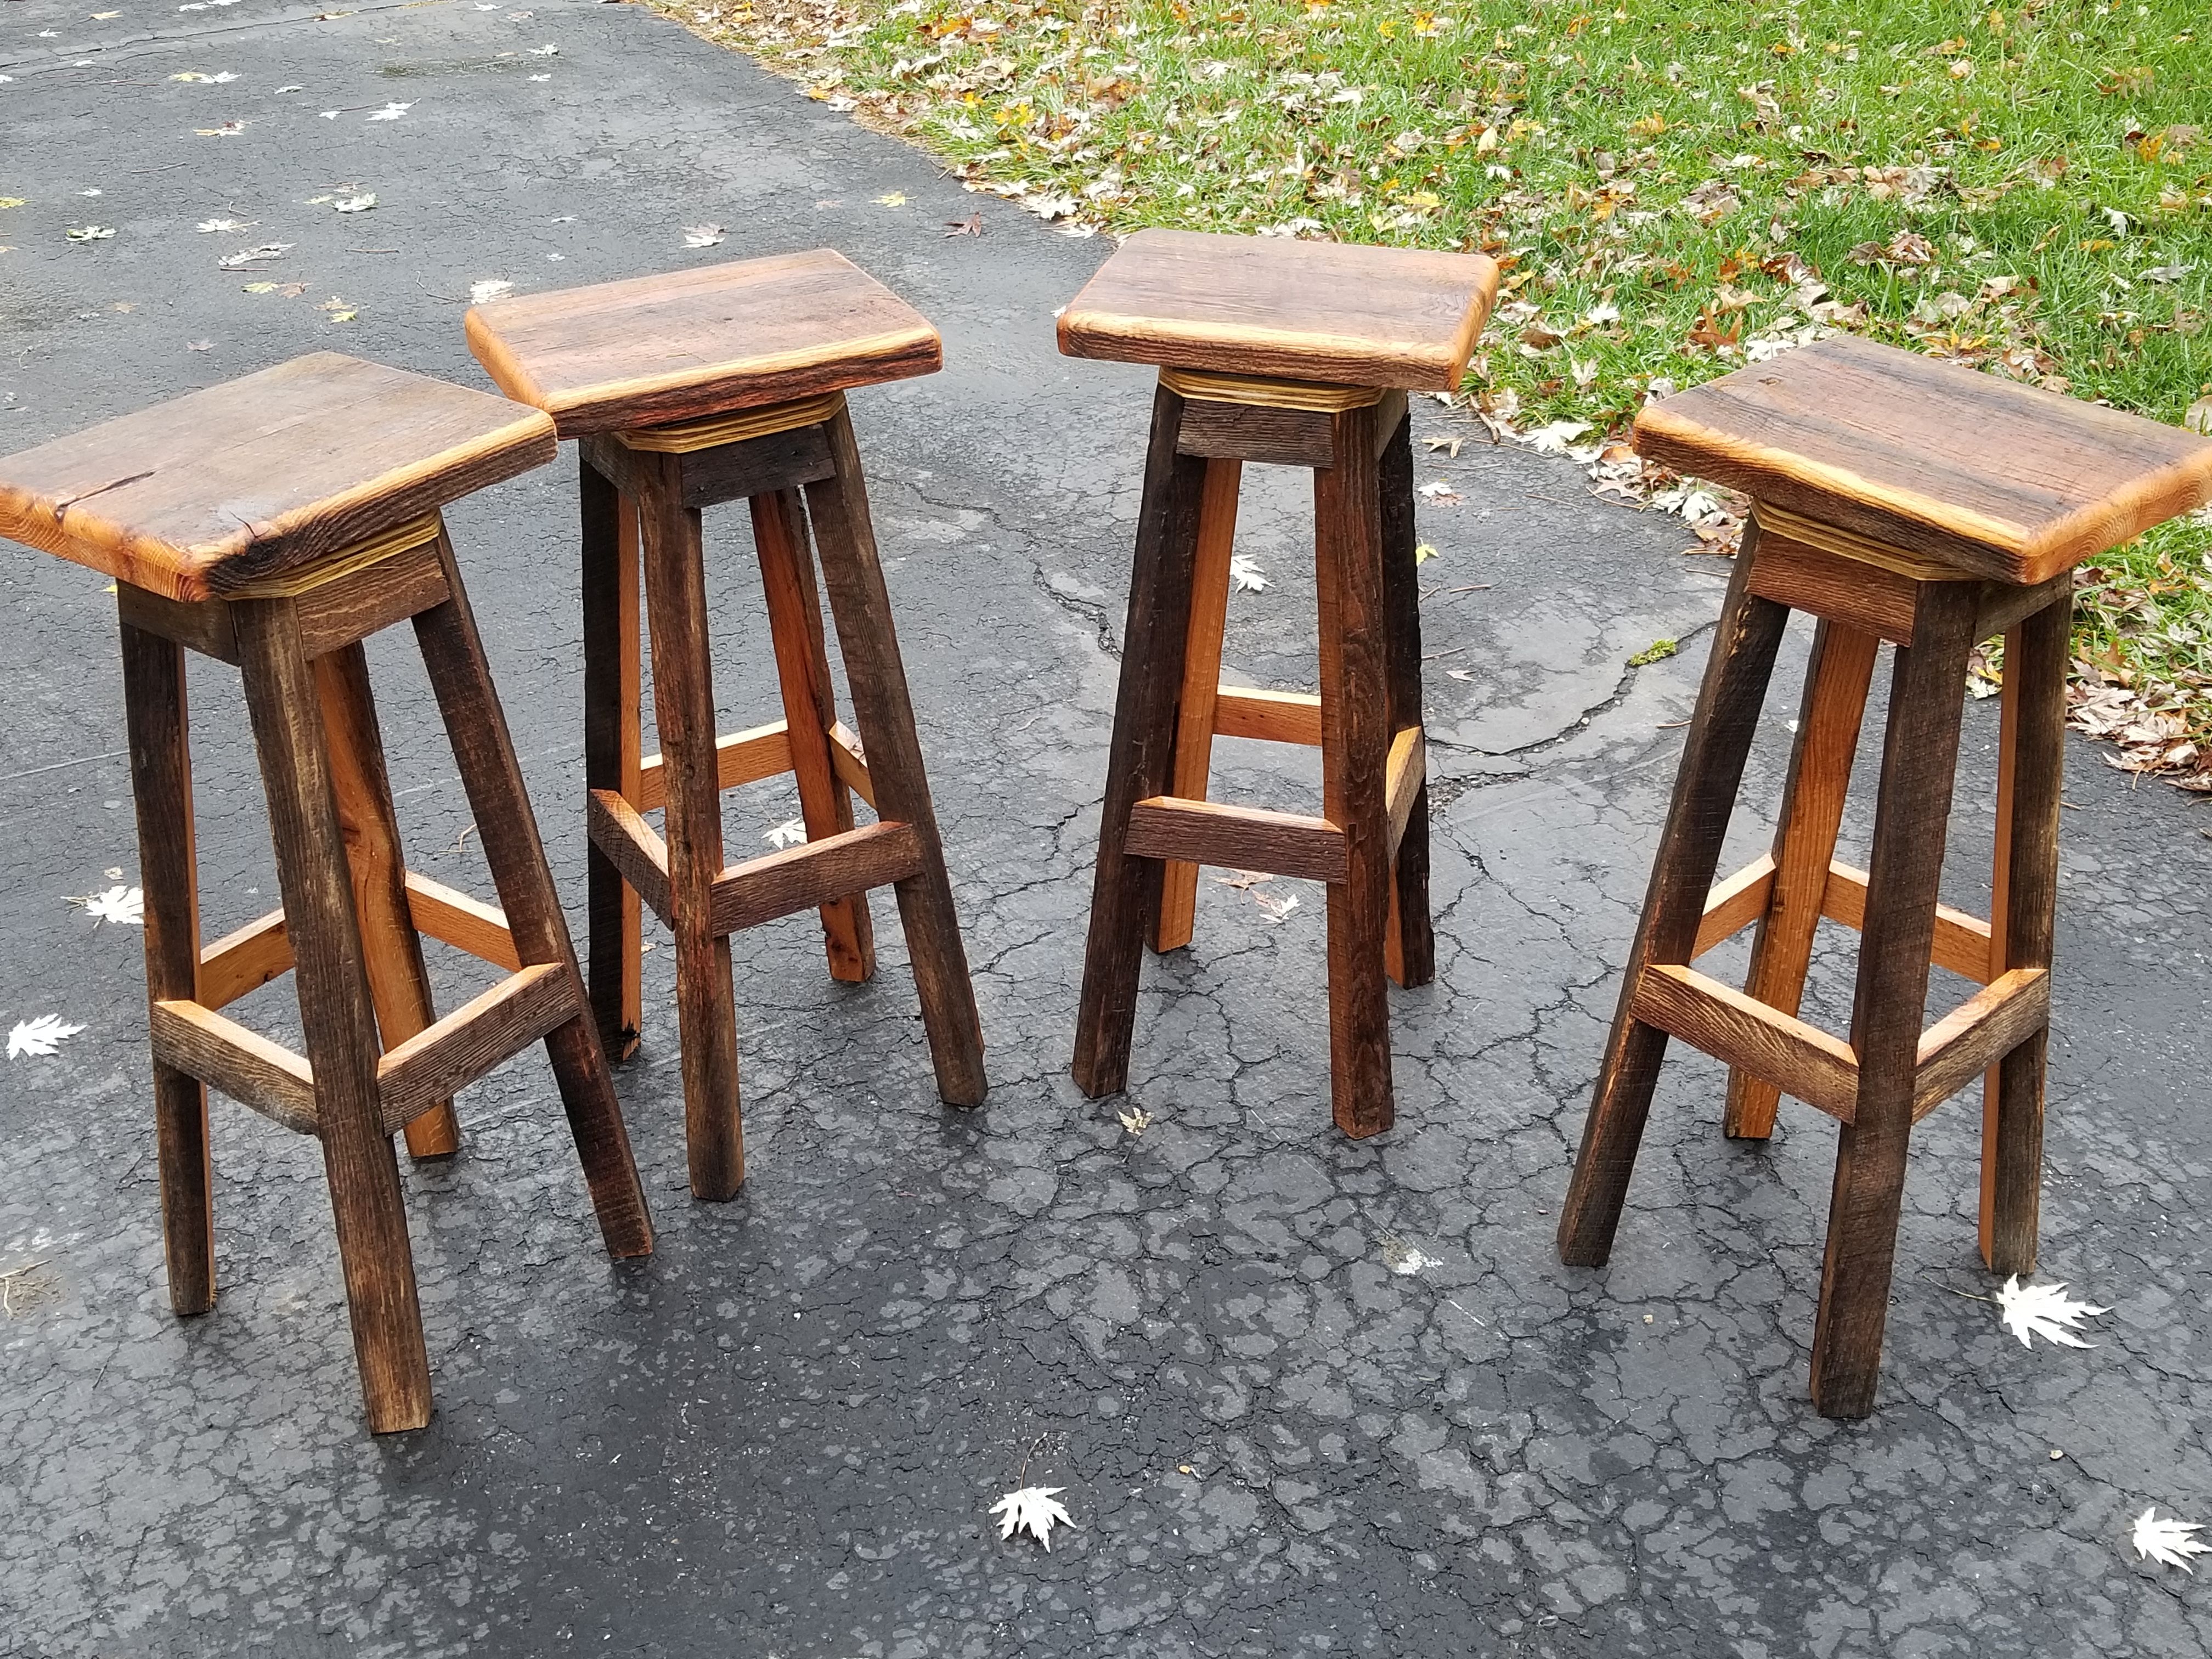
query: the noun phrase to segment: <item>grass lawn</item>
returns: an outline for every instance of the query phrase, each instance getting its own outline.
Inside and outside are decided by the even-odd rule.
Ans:
[[[937,151],[962,176],[1079,228],[1124,233],[1149,224],[1486,251],[1506,268],[1506,292],[1468,388],[1494,423],[1594,441],[1623,428],[1644,396],[1709,378],[1821,330],[1846,328],[2171,422],[2212,422],[2212,17],[2197,0],[2106,4],[2050,0],[2018,7],[1814,0],[1769,9],[1693,0],[1616,5],[1322,0],[1105,3],[1066,0],[655,0],[673,15],[800,80],[813,94]],[[2149,535],[2087,573],[2077,623],[2076,720],[2119,741],[2118,759],[2212,792],[2212,520],[2202,515]]]

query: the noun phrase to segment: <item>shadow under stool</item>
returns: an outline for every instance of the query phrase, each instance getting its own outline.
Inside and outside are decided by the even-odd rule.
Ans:
[[[1190,941],[1198,866],[1211,863],[1327,883],[1331,1091],[1335,1124],[1353,1137],[1388,1129],[1394,1116],[1386,977],[1413,987],[1433,978],[1418,590],[1407,390],[1455,390],[1498,289],[1498,268],[1483,256],[1147,230],[1127,240],[1061,314],[1058,343],[1066,356],[1159,365],[1103,811],[1073,1066],[1077,1084],[1093,1097],[1125,1088],[1143,949],[1176,949]],[[1310,469],[1315,482],[1319,694],[1247,690],[1218,684],[1241,468],[1248,460]],[[1213,738],[1226,735],[1319,747],[1323,780],[1320,817],[1220,804],[1206,799]]]
[[[451,1097],[534,1042],[545,1042],[610,1255],[649,1254],[652,1231],[609,1071],[440,508],[449,501],[550,460],[556,441],[544,415],[498,398],[333,354],[313,354],[0,460],[0,533],[113,576],[118,594],[124,691],[140,847],[161,1191],[171,1303],[179,1315],[207,1311],[216,1299],[206,1085],[321,1144],[368,1421],[377,1433],[421,1427],[432,1414],[430,1377],[392,1136],[404,1130],[417,1158],[450,1152],[459,1145]],[[283,908],[203,948],[200,933],[184,669],[186,649],[240,668],[264,787]],[[412,623],[501,902],[497,909],[404,868],[362,640],[401,621]],[[441,1018],[434,1015],[419,935],[441,939],[503,970],[498,984]],[[220,1011],[287,970],[294,973],[306,1056],[265,1039]]]
[[[641,898],[672,932],[691,1191],[703,1200],[734,1197],[744,1172],[730,934],[792,913],[819,909],[831,976],[859,983],[875,971],[866,890],[894,886],[941,1097],[955,1106],[979,1105],[986,1092],[980,1027],[844,391],[937,371],[939,338],[924,318],[836,252],[821,249],[502,301],[468,313],[469,345],[502,391],[545,410],[580,447],[591,991],[604,1042],[620,1057],[635,1051],[641,1021]],[[717,736],[701,509],[748,501],[785,718]],[[806,837],[804,844],[726,866],[721,793],[786,772],[795,775]],[[857,734],[837,720],[815,576],[817,554],[853,697]],[[638,574],[641,559],[660,753],[642,753]],[[878,817],[856,828],[854,794]],[[643,817],[665,806],[665,841]]]
[[[1731,1138],[1765,1139],[1785,1092],[1837,1119],[1840,1129],[1812,1362],[1811,1397],[1824,1416],[1864,1417],[1874,1408],[1911,1127],[1978,1076],[1985,1075],[1981,1244],[1993,1271],[2027,1273],[2035,1267],[2073,568],[2212,495],[2212,442],[2141,418],[1843,335],[1644,406],[1634,429],[1638,452],[1684,473],[1744,490],[1754,504],[1724,602],[1557,1237],[1563,1261],[1598,1266],[1607,1259],[1668,1037],[1678,1037],[1731,1066],[1723,1127]],[[1971,654],[1978,641],[2004,636],[1995,897],[1988,922],[1941,904],[1938,896]],[[1773,850],[1717,885],[1713,877],[1790,611],[1819,619]],[[1869,869],[1832,857],[1879,645],[1895,649]],[[1848,1042],[1796,1018],[1816,927],[1824,917],[1859,931],[1856,981]],[[1696,957],[1746,927],[1757,928],[1742,992],[1698,971]],[[1931,964],[1979,988],[1924,1030]]]

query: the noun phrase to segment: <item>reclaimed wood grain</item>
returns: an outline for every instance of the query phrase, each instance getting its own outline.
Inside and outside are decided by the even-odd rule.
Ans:
[[[1180,704],[1178,711],[1170,793],[1187,799],[1203,800],[1208,793],[1212,739],[1218,728],[1217,709],[1243,463],[1233,459],[1209,459],[1201,495]],[[1152,938],[1153,949],[1162,953],[1188,945],[1193,937],[1200,868],[1187,860],[1169,859],[1163,863],[1158,915]],[[1184,453],[1200,453],[1181,444]],[[1186,404],[1187,417],[1197,406]]]

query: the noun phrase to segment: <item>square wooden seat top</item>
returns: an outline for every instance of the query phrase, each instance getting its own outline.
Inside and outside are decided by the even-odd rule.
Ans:
[[[2212,498],[2212,440],[2120,411],[1856,337],[1840,334],[1644,405],[1635,422],[1634,447],[1679,471],[1741,489],[1757,501],[1979,577],[2029,586],[2041,581]]]
[[[1066,355],[1243,376],[1407,390],[1455,390],[1497,295],[1498,268],[1481,255],[1151,229],[1130,236],[1064,310],[1058,324],[1059,348]]]
[[[940,337],[922,315],[835,251],[825,248],[495,301],[471,309],[465,323],[470,348],[502,391],[553,416],[562,438],[668,425],[937,371],[941,366]]]
[[[489,484],[545,464],[558,453],[552,422],[541,412],[493,395],[334,353],[318,353],[166,402],[0,460],[0,533],[166,597],[186,601],[247,594]]]

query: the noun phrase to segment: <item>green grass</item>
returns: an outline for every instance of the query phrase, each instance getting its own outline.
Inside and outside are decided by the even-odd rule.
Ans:
[[[1649,391],[1708,379],[1814,325],[1852,330],[2178,423],[2212,386],[2212,21],[2197,0],[2099,5],[2056,0],[2022,8],[1820,0],[1760,10],[1715,0],[1649,0],[1635,5],[1316,3],[956,4],[947,0],[657,0],[673,15],[802,80],[813,93],[943,155],[964,178],[1036,198],[1072,198],[1078,219],[1113,233],[1158,225],[1486,251],[1505,268],[1507,290],[1470,382],[1487,409],[1524,425],[1565,418],[1620,428]],[[2212,753],[2212,523],[2171,526],[2105,560],[2079,629],[2088,677],[2120,684]]]

